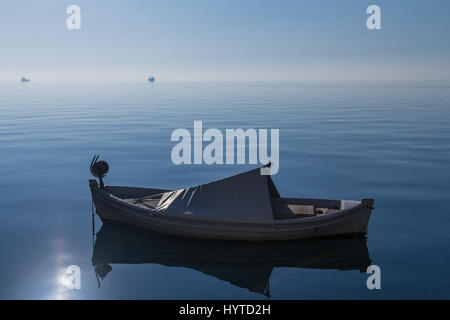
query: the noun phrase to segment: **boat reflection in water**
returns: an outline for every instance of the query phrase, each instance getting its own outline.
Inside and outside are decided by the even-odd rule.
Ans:
[[[269,296],[269,281],[273,268],[280,267],[347,270],[358,270],[365,272],[371,261],[369,256],[365,237],[352,238],[314,239],[283,242],[265,243],[210,241],[174,237],[121,225],[114,225],[105,223],[96,236],[92,261],[96,274],[103,279],[112,269],[111,264],[137,264],[154,263],[166,266],[190,268],[199,271],[243,288]]]

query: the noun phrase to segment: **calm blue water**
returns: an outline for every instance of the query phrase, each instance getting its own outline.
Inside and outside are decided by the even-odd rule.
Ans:
[[[99,289],[91,259],[93,254],[89,165],[93,155],[98,153],[111,164],[106,180],[108,184],[176,188],[221,178],[248,168],[244,166],[174,166],[170,160],[172,130],[187,127],[192,133],[194,120],[203,120],[203,128],[280,128],[280,172],[273,178],[283,196],[341,199],[375,198],[375,210],[370,221],[367,239],[368,257],[382,269],[381,290],[369,291],[366,287],[367,274],[357,270],[339,271],[321,255],[330,247],[338,246],[336,265],[343,264],[350,259],[337,243],[324,243],[325,249],[316,244],[300,244],[292,259],[283,264],[280,260],[292,248],[280,247],[281,256],[269,261],[270,291],[273,299],[334,298],[449,298],[450,278],[447,270],[450,262],[450,199],[449,195],[450,167],[450,85],[439,83],[374,82],[306,83],[102,83],[44,84],[31,82],[27,84],[0,84],[0,218],[0,252],[0,298],[65,299],[94,298],[142,298],[159,299],[198,298],[241,299],[266,297],[241,285],[253,274],[224,260],[211,268],[194,264],[182,249],[171,251],[172,241],[141,239],[155,245],[159,256],[145,246],[128,256],[124,253],[123,261],[150,262],[141,264],[115,263]],[[69,264],[81,267],[81,290],[69,290],[60,283],[61,274]],[[121,233],[112,233],[113,248],[128,244]],[[165,266],[166,250],[169,257],[181,257],[170,266]],[[220,252],[221,244],[196,252]],[[96,232],[102,225],[101,220],[95,219]],[[112,248],[97,254],[116,254]],[[232,274],[220,279],[219,272]],[[140,237],[132,240],[141,243]],[[246,270],[255,266],[250,263]]]

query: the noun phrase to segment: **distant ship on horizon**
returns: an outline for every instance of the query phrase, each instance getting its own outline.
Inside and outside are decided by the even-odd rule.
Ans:
[[[30,79],[28,79],[23,76],[20,80],[20,82],[30,82]]]
[[[155,82],[155,77],[154,76],[150,76],[148,79],[148,82]]]

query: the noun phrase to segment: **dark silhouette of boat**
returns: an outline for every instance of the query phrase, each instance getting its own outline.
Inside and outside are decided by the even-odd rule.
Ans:
[[[269,165],[220,180],[196,186],[174,190],[104,185],[103,179],[110,166],[104,161],[98,161],[98,155],[91,162],[91,173],[99,179],[99,184],[95,179],[89,182],[93,201],[98,215],[104,222],[111,221],[124,223],[148,230],[179,236],[195,238],[226,240],[262,241],[291,240],[333,236],[349,234],[365,234],[374,203],[374,199],[364,199],[360,201],[300,198],[289,198],[281,197],[270,175],[261,175],[261,169],[271,169]]]
[[[22,82],[31,82],[29,81],[31,80],[24,77],[23,77],[19,80]]]
[[[165,235],[155,232],[144,231],[130,226],[107,223],[103,225],[97,234],[93,252],[92,261],[96,275],[103,279],[112,269],[111,264],[143,264],[152,263],[166,266],[190,268],[254,292],[270,296],[269,281],[273,269],[279,267],[318,269],[353,270],[365,271],[371,262],[366,244],[366,237],[350,237],[311,239],[282,242],[271,242],[261,243],[220,241],[220,240],[205,241]]]
[[[155,77],[154,76],[150,76],[148,79],[149,82],[155,82]]]

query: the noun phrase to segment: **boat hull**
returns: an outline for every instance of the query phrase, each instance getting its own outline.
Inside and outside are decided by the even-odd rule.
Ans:
[[[131,225],[144,229],[166,234],[192,238],[226,240],[253,241],[276,241],[335,236],[366,233],[368,223],[373,207],[373,199],[365,199],[357,206],[321,216],[307,218],[275,220],[269,223],[259,223],[210,219],[182,215],[154,214],[143,208],[123,201],[91,181],[90,185],[92,197],[96,210],[97,215],[105,222],[120,223]],[[148,195],[162,190],[119,187],[113,187],[120,191],[120,188],[138,190],[142,196],[147,189]]]

